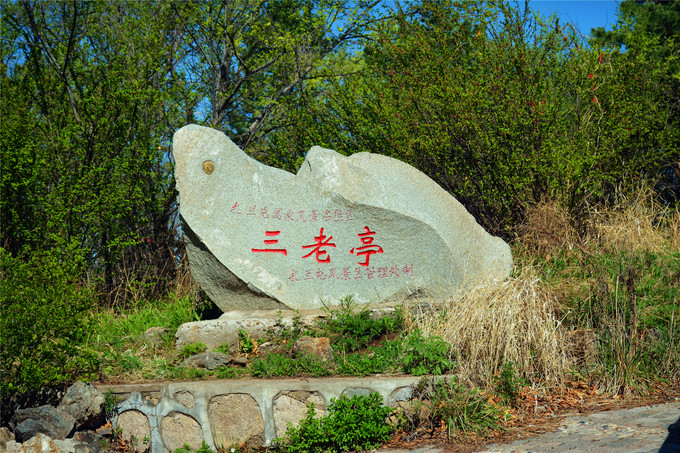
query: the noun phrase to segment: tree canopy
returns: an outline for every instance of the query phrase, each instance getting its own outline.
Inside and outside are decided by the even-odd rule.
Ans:
[[[551,197],[576,210],[586,199],[606,197],[615,185],[641,178],[661,179],[667,200],[677,198],[678,180],[678,2],[623,1],[613,30],[594,30],[592,41],[586,42],[567,24],[534,15],[529,8],[505,2],[445,1],[426,0],[382,5],[378,0],[252,0],[83,2],[3,1],[0,87],[3,93],[1,135],[2,151],[2,247],[14,257],[40,250],[52,250],[58,259],[81,263],[87,283],[111,301],[167,292],[175,279],[182,256],[170,150],[172,133],[184,124],[194,122],[223,130],[239,145],[264,162],[294,171],[311,145],[325,145],[346,154],[363,151],[383,153],[415,165],[461,200],[486,228],[510,238],[527,205]]]
[[[95,359],[73,346],[87,334],[87,317],[94,303],[117,308],[168,295],[182,285],[186,270],[171,152],[173,132],[190,122],[218,128],[261,162],[295,171],[311,145],[327,146],[347,155],[364,151],[385,154],[416,166],[453,195],[490,231],[512,240],[530,205],[546,200],[556,201],[578,217],[587,203],[604,203],[619,185],[628,190],[641,180],[654,183],[667,204],[680,199],[680,150],[678,32],[680,25],[680,1],[623,1],[613,30],[596,29],[587,41],[560,19],[539,17],[525,6],[498,0],[419,0],[399,2],[372,0],[141,0],[104,1],[0,0],[0,151],[0,311],[1,329],[0,370],[11,377],[0,383],[0,393],[67,378],[72,371],[92,369]]]

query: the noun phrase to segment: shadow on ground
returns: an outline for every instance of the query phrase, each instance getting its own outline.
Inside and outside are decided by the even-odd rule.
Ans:
[[[663,453],[680,452],[680,416],[677,421],[668,427],[669,434],[660,448],[659,453]]]

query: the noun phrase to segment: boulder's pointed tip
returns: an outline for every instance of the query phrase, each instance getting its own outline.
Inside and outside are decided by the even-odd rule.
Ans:
[[[174,140],[176,141],[181,138],[194,136],[200,134],[208,134],[212,132],[217,134],[224,135],[220,131],[208,127],[202,126],[195,124],[189,124],[184,126],[177,130],[174,134]]]

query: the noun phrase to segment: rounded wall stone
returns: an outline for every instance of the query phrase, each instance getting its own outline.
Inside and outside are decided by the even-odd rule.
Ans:
[[[259,406],[255,400],[248,394],[235,393],[226,395],[219,395],[210,399],[208,414],[214,438],[214,445],[228,447],[235,445],[250,448],[260,448],[264,443],[264,424]]]
[[[161,437],[166,448],[171,452],[173,452],[187,444],[194,450],[198,450],[201,447],[204,440],[203,436],[203,432],[199,423],[193,418],[184,414],[175,412],[164,417],[161,423]]]
[[[396,389],[391,393],[386,404],[390,407],[396,406],[398,402],[401,402],[410,400],[412,396],[413,390],[411,386],[404,386]]]
[[[136,410],[128,410],[120,414],[117,419],[116,428],[120,429],[122,438],[129,441],[135,452],[142,452],[148,448],[148,443],[144,444],[146,439],[147,443],[151,435],[149,423],[147,416]]]
[[[194,396],[191,392],[187,391],[179,391],[174,394],[174,399],[184,406],[185,408],[190,409],[194,406],[195,402]]]
[[[296,428],[299,425],[300,421],[306,418],[307,412],[307,405],[313,403],[316,413],[315,419],[325,416],[326,408],[324,397],[318,392],[300,391],[289,391],[287,392],[281,392],[274,398],[273,409],[274,419],[277,437],[284,437],[289,423]]]
[[[345,396],[350,399],[355,396],[366,396],[370,395],[372,391],[370,388],[356,387],[350,387],[352,388],[348,388],[343,391],[341,396]]]

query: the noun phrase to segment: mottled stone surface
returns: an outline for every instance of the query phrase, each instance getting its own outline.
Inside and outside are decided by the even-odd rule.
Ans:
[[[301,355],[313,355],[325,361],[333,361],[333,351],[328,337],[317,337],[303,336],[296,340],[292,347],[292,351],[296,356]]]
[[[400,300],[413,295],[445,296],[485,279],[506,278],[512,267],[510,248],[506,243],[483,230],[461,204],[425,175],[409,165],[388,157],[366,153],[345,157],[331,150],[313,147],[296,175],[261,164],[247,156],[222,133],[212,129],[191,125],[180,129],[174,136],[175,175],[180,196],[180,212],[193,276],[210,297],[223,311],[257,309],[310,309],[337,303],[340,298],[352,294],[357,302]]]
[[[205,368],[211,370],[228,365],[231,361],[230,357],[226,354],[215,351],[209,351],[193,355],[184,360],[180,365],[183,366],[197,368]]]
[[[16,440],[15,439],[15,437],[12,431],[5,427],[0,427],[0,449],[5,449],[6,447],[7,442]]]
[[[163,418],[161,422],[161,437],[166,448],[171,452],[188,444],[194,450],[198,450],[201,446],[204,439],[202,430],[200,424],[193,418],[184,414],[178,413],[173,413]]]
[[[254,398],[248,394],[242,393],[221,395],[210,398],[208,414],[214,437],[215,444],[227,446],[244,444],[253,448],[260,448],[264,443],[264,424],[260,408]]]
[[[144,443],[145,439],[150,439],[151,435],[149,421],[146,415],[139,411],[135,410],[129,410],[121,413],[118,417],[116,427],[122,430],[122,438],[131,442],[135,451],[139,452],[143,451],[148,447]]]
[[[273,405],[273,413],[276,430],[276,434],[279,438],[284,436],[289,426],[297,427],[302,419],[306,418],[308,409],[307,404],[313,404],[316,412],[316,418],[324,417],[326,406],[323,396],[319,392],[297,391],[287,391],[281,393],[275,397]]]
[[[184,406],[185,408],[190,409],[194,407],[195,403],[195,399],[194,395],[190,392],[186,391],[179,391],[174,394],[174,399]]]
[[[75,443],[74,449],[74,453],[97,453],[105,450],[105,447],[108,441],[102,436],[90,431],[83,432],[77,432],[72,439]]]
[[[405,387],[400,387],[396,389],[391,393],[386,402],[386,405],[390,407],[395,407],[398,403],[410,400],[412,396],[413,390],[412,386],[403,386]]]
[[[78,381],[68,388],[58,407],[62,411],[67,412],[73,416],[76,422],[76,428],[79,429],[85,427],[97,428],[103,424],[104,419],[102,411],[102,406],[105,400],[105,396],[98,391],[94,385]]]
[[[14,431],[17,441],[24,442],[34,437],[39,433],[45,434],[52,439],[64,439],[69,435],[75,424],[75,420],[71,414],[50,406],[45,405],[35,408],[20,409],[16,411],[11,423],[14,428]]]
[[[24,453],[66,453],[66,451],[57,445],[52,438],[43,433],[39,433],[23,443],[22,447],[20,448],[19,452]]]
[[[238,348],[239,342],[239,330],[247,331],[248,336],[258,340],[267,337],[268,332],[275,335],[283,328],[291,328],[297,318],[302,328],[312,327],[323,313],[317,310],[314,314],[299,313],[300,317],[296,318],[296,313],[292,311],[282,311],[256,310],[250,311],[241,310],[224,313],[219,319],[185,323],[180,326],[175,335],[177,349],[186,345],[200,342],[205,344],[210,349],[216,348],[226,343],[232,348]]]

